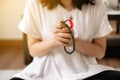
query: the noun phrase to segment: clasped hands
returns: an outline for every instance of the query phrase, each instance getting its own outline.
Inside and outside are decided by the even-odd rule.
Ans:
[[[67,47],[71,47],[72,45],[72,38],[69,30],[66,26],[66,25],[60,22],[60,23],[57,24],[54,30],[54,36],[56,40],[56,43],[59,45]],[[70,28],[72,32],[73,35],[74,33],[74,32],[72,28]]]

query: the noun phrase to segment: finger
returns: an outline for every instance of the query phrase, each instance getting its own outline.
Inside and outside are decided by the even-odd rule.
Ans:
[[[56,33],[55,36],[58,37],[64,38],[67,39],[71,39],[71,34],[69,33]]]
[[[67,27],[63,27],[65,28],[62,28],[61,32],[68,33],[70,33],[70,31]]]
[[[65,28],[62,28],[61,32],[70,33],[71,31],[73,35],[74,33],[74,32],[73,28],[69,28],[68,30],[68,27],[63,27]],[[70,29],[70,30],[69,31],[69,29]]]
[[[57,40],[59,39],[55,37],[57,45],[65,46],[66,47],[70,47],[71,45],[71,44],[64,42],[63,42],[59,40]]]
[[[60,38],[62,37],[56,37],[57,40],[65,44],[67,44],[71,45],[72,43],[70,39]]]
[[[56,28],[61,29],[65,27],[66,27],[66,25],[60,22],[59,24],[58,22],[58,26],[57,24]]]
[[[70,33],[69,29],[66,27],[65,27],[61,29],[56,28],[54,32],[55,33],[61,32],[62,33]]]
[[[54,30],[54,33],[60,32],[64,32],[62,30],[60,30],[66,26],[61,23],[60,23],[58,24],[57,24]]]
[[[56,33],[60,33],[61,31],[62,30],[57,28],[55,29],[54,30],[55,35]]]
[[[64,42],[60,42],[60,45],[67,47],[71,47],[72,45]]]

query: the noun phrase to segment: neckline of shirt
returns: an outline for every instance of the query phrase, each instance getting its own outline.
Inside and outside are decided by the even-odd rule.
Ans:
[[[59,5],[58,4],[58,8],[59,8],[70,14],[76,11],[77,10],[79,9],[77,8],[75,8],[71,10],[70,11],[64,8],[63,6]]]

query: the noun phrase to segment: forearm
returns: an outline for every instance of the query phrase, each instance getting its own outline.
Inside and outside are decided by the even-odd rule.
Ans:
[[[29,49],[30,53],[33,57],[38,56],[42,56],[46,55],[56,47],[55,42],[53,38],[50,39],[41,41],[36,41],[31,44],[29,44]]]
[[[99,45],[94,43],[90,43],[77,38],[75,39],[76,43],[76,50],[84,54],[85,55],[95,57],[99,59],[100,59],[104,56],[105,52],[105,48],[103,48],[103,47]]]
[[[28,45],[30,53],[33,57],[36,56],[42,56],[47,54],[55,48],[59,46],[67,46],[65,47],[71,46],[71,36],[69,31],[67,27],[64,26],[67,26],[61,23],[60,22],[58,26],[56,26],[54,33],[54,37],[50,39],[46,40],[42,40],[28,36]]]

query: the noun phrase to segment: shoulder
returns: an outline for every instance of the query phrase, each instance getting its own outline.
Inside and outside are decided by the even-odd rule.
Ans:
[[[31,12],[35,13],[39,11],[39,10],[43,10],[43,7],[41,3],[40,4],[40,0],[27,0],[26,7],[26,9],[30,11]]]
[[[106,9],[105,5],[103,1],[104,0],[95,0],[95,8],[100,9]]]
[[[86,5],[84,5],[84,8],[91,9],[92,10],[96,10],[94,9],[98,10],[103,8],[104,9],[105,9],[105,5],[103,1],[101,0],[94,0],[94,5],[90,4]]]
[[[102,13],[106,12],[106,8],[104,2],[101,0],[95,0],[95,5],[88,5],[89,12],[90,11],[97,13],[101,13],[104,12]]]
[[[40,0],[27,0],[27,6],[37,6],[37,5],[41,6],[42,4],[41,5]]]
[[[31,4],[34,3],[32,4],[40,2],[40,0],[27,0],[27,3]]]

